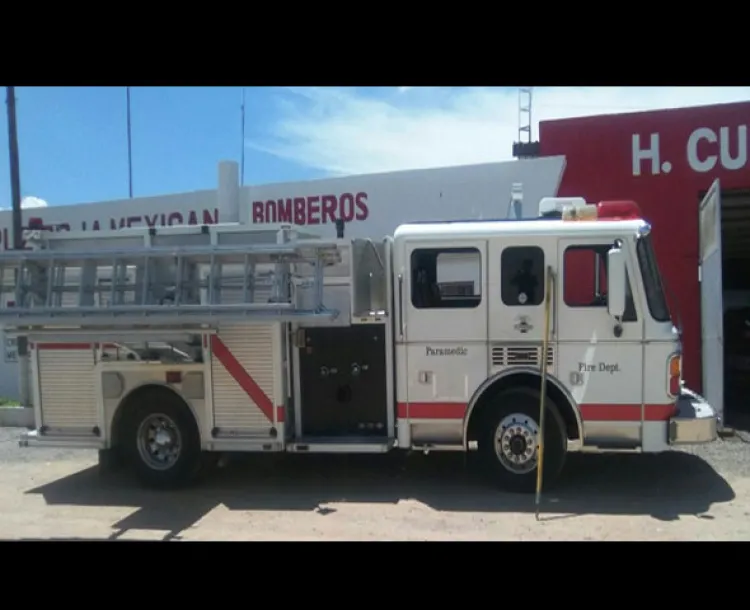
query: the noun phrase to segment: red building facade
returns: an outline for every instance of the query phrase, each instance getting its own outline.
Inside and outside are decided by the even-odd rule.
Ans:
[[[703,195],[718,177],[722,191],[750,190],[750,161],[748,157],[750,116],[750,102],[679,109],[541,122],[539,130],[541,156],[566,155],[566,166],[558,196],[582,196],[593,202],[608,199],[631,199],[637,201],[652,226],[657,255],[669,289],[673,318],[679,313],[684,329],[684,378],[690,387],[701,391],[701,324],[699,266],[699,205]]]

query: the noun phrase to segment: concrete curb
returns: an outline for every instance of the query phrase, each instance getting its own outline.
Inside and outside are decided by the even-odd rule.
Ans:
[[[25,407],[14,406],[10,407],[0,407],[0,427],[33,427],[34,423],[34,411],[32,407]]]

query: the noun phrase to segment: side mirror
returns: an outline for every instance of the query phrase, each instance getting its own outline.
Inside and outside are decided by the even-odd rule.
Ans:
[[[626,264],[624,252],[619,248],[613,247],[608,252],[607,287],[607,295],[608,313],[615,319],[620,320],[623,316],[625,311],[626,295]]]

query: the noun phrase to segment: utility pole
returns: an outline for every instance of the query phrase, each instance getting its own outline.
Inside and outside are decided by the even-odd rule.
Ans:
[[[131,124],[131,98],[130,93],[131,87],[127,86],[126,91],[127,126],[127,139],[128,161],[128,173],[129,193],[129,197],[133,199],[133,188],[132,165],[132,147]]]
[[[22,225],[21,202],[19,161],[15,96],[14,87],[6,86],[7,96],[7,113],[8,127],[10,172],[12,207],[13,239],[13,249],[20,249],[22,246]]]
[[[240,186],[244,186],[245,157],[245,87],[242,88],[241,109],[241,149],[240,172]]]
[[[9,85],[6,89],[7,97],[7,106],[10,172],[12,207],[13,235],[13,249],[21,249],[23,245],[22,230],[20,175],[15,96],[15,88]],[[31,407],[30,392],[30,365],[26,337],[19,337],[16,341],[16,350],[19,366],[19,397],[22,407]]]

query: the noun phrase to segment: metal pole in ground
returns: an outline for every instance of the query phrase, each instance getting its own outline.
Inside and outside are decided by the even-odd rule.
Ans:
[[[543,341],[541,359],[540,357],[541,367],[540,410],[538,453],[537,478],[535,501],[535,520],[539,520],[543,479],[543,467],[545,428],[545,414],[547,371],[547,354],[548,350],[550,329],[551,303],[554,283],[552,267],[548,267],[545,279],[545,316]]]

